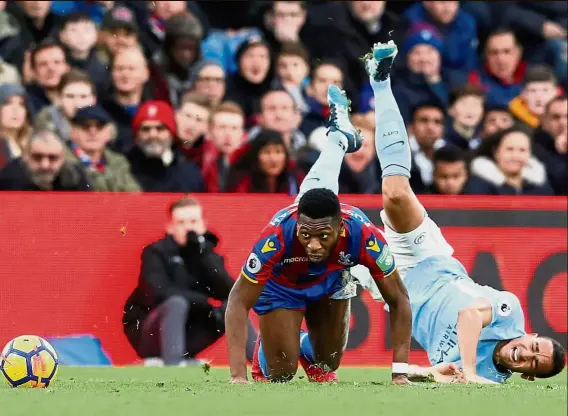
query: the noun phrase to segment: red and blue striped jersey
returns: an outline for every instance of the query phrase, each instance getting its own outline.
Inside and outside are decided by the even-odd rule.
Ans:
[[[296,203],[279,211],[264,229],[242,269],[241,274],[248,280],[254,283],[266,283],[269,279],[284,286],[296,288],[306,288],[322,282],[333,272],[339,272],[359,264],[367,267],[374,279],[381,279],[390,275],[396,268],[393,256],[382,233],[359,208],[341,203],[342,217],[346,228],[329,258],[321,263],[313,263],[309,262],[305,249],[297,238],[296,229],[298,216]]]

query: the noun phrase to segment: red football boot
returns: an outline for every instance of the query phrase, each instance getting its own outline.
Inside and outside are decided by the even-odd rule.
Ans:
[[[337,375],[335,371],[327,372],[318,366],[312,364],[304,357],[300,356],[299,360],[310,382],[325,383],[337,383],[338,381]]]
[[[260,346],[260,335],[256,339],[253,355],[252,367],[251,371],[252,377],[255,382],[270,382],[264,375],[261,369],[258,354]]]

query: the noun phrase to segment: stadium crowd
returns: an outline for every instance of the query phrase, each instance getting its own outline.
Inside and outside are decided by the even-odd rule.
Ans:
[[[412,185],[415,192],[439,194],[564,195],[568,193],[566,84],[568,7],[566,2],[462,1],[387,2],[383,1],[163,1],[0,1],[0,190],[36,190],[282,193],[296,196],[301,180],[315,160],[326,138],[327,88],[333,82],[346,90],[352,101],[353,121],[368,139],[374,136],[373,94],[360,57],[377,41],[395,40],[400,50],[392,80],[394,93],[411,137],[413,164]],[[341,193],[381,193],[381,171],[370,139],[360,151],[346,156],[339,181]]]

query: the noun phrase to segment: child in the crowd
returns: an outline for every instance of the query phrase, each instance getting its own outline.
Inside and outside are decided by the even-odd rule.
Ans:
[[[308,112],[309,108],[305,98],[305,88],[308,80],[309,72],[309,56],[307,50],[299,43],[284,43],[277,58],[276,67],[276,71],[278,79],[284,88],[290,93],[299,109],[303,113]]]

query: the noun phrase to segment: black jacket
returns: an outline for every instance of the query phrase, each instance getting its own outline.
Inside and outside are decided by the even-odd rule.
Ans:
[[[42,189],[31,180],[27,172],[22,159],[18,158],[9,162],[0,172],[0,191],[6,190],[13,191],[41,191]],[[86,174],[78,165],[65,163],[62,168],[59,174],[56,178],[53,185],[53,191],[88,191],[92,190],[89,184]]]
[[[222,301],[227,300],[234,282],[226,270],[224,264],[224,259],[214,251],[218,241],[214,234],[206,232],[204,249],[200,250],[200,246],[196,239],[195,233],[190,233],[189,241],[186,247],[182,247],[169,235],[145,247],[141,257],[142,261],[138,284],[126,302],[124,310],[123,324],[127,334],[133,345],[137,345],[139,330],[142,322],[153,309],[170,297],[175,295],[184,297],[189,301],[191,319],[197,319],[201,317],[207,317],[213,308],[207,299],[211,298]]]

